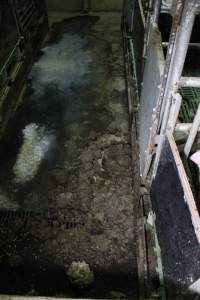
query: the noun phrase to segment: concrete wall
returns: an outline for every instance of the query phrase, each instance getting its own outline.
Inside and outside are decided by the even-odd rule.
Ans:
[[[80,11],[81,9],[81,0],[46,0],[47,4],[47,7],[49,11],[63,11],[61,12],[69,11],[71,12],[76,11]]]
[[[120,11],[122,10],[123,0],[92,0],[92,10],[95,11]]]
[[[67,12],[67,11],[71,12],[80,11],[82,8],[82,0],[46,0],[47,4],[47,7],[49,11],[58,11]],[[123,0],[91,0],[92,11],[121,11],[123,2]]]

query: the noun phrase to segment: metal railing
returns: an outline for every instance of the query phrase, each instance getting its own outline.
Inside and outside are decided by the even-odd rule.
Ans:
[[[199,13],[200,1],[198,0],[186,0],[170,1],[150,0],[146,17],[146,23],[143,54],[144,62],[144,70],[147,65],[148,52],[151,47],[152,31],[157,31],[159,27],[159,20],[162,16],[161,14],[166,12],[172,15],[173,20],[170,37],[168,42],[164,42],[161,46],[167,50],[163,67],[164,69],[161,82],[158,83],[159,94],[155,96],[155,106],[153,112],[152,123],[150,127],[145,129],[145,130],[150,132],[148,146],[145,150],[146,156],[145,161],[141,170],[142,179],[145,181],[149,173],[151,172],[151,179],[155,176],[160,158],[165,133],[167,129],[175,130],[180,108],[182,103],[179,93],[179,89],[182,87],[200,87],[200,77],[195,77],[183,76],[183,70],[186,57],[189,47],[200,49],[200,43],[190,43],[190,40],[196,15]],[[149,85],[151,78],[147,78],[145,83],[143,80],[143,90],[145,89],[145,85]],[[153,172],[150,171],[153,165]],[[195,140],[190,138],[190,142]],[[197,122],[195,117],[194,123]]]

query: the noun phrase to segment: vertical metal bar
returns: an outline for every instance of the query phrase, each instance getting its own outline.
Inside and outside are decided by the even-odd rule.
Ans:
[[[136,1],[134,1],[131,15],[131,26],[130,31],[133,32],[134,26],[135,13]]]
[[[140,11],[143,24],[145,27],[145,18],[144,9],[142,4],[142,0],[138,0],[138,3]],[[136,5],[136,2],[135,3]]]
[[[182,102],[182,98],[180,94],[177,93],[172,95],[172,103],[171,107],[170,112],[168,123],[168,129],[172,132],[174,132],[176,124],[179,114],[179,113],[181,106]]]
[[[144,65],[146,57],[147,52],[148,44],[149,35],[151,26],[151,18],[153,6],[153,0],[150,0],[149,3],[148,7],[146,20],[145,27],[144,41],[143,56],[143,68],[142,68],[144,71]]]
[[[19,36],[21,37],[21,31],[18,20],[16,12],[16,8],[13,0],[9,0],[11,7],[13,15],[15,19],[16,26],[18,31]]]
[[[160,14],[161,7],[162,1],[160,0],[155,0],[154,6],[153,21],[156,23],[158,23]]]
[[[174,64],[172,63],[174,52],[175,51],[177,51],[177,48],[176,48],[178,44],[177,37],[179,25],[181,21],[181,16],[183,8],[183,0],[178,0],[177,4],[176,5],[176,11],[174,17],[171,31],[170,36],[168,48],[165,65],[165,69],[164,71],[162,83],[158,103],[159,107],[158,114],[159,125],[160,125],[163,115],[163,110],[165,107],[162,103],[165,96],[164,92],[166,91],[167,87],[168,84],[169,86],[169,80],[171,80],[170,73],[170,68],[174,68]]]
[[[139,100],[139,95],[138,90],[139,92],[137,72],[136,62],[134,48],[133,44],[133,40],[130,39],[130,46],[131,54],[133,69],[133,76],[135,80],[136,94],[136,98],[137,104],[138,106]]]
[[[199,220],[200,220],[199,212],[198,212],[195,200],[190,186],[183,163],[180,157],[178,149],[172,133],[170,131],[166,130],[166,135],[171,148],[171,149],[174,159],[178,172],[181,183],[184,193],[184,197],[185,201],[188,206],[191,216],[192,222],[195,232],[198,241],[200,244],[200,224]]]
[[[200,103],[195,117],[193,122],[192,127],[189,134],[184,150],[185,155],[188,157],[189,155],[195,140],[200,124]]]

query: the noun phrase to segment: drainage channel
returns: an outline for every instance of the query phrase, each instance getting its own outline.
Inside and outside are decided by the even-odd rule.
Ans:
[[[77,211],[70,210],[71,217],[66,216],[62,217],[62,220],[61,220],[58,212],[50,210],[44,213],[36,213],[32,211],[27,210],[25,211],[18,211],[6,210],[4,211],[0,211],[0,226],[3,226],[10,223],[10,221],[24,220],[28,221],[29,219],[33,219],[35,218],[43,220],[43,222],[46,221],[46,225],[49,227],[55,228],[70,229],[84,227],[86,224],[86,217],[84,216],[78,215],[77,217]]]

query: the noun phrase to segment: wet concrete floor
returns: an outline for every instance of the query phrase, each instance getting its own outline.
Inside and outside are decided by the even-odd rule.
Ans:
[[[136,242],[137,190],[137,168],[132,169],[130,141],[122,43],[120,27],[120,15],[114,14],[111,18],[110,14],[99,16],[79,16],[67,19],[53,25],[48,42],[40,52],[29,77],[23,103],[17,113],[1,144],[0,162],[1,166],[0,177],[0,292],[6,294],[19,294],[102,298],[123,297],[132,298],[137,295]],[[70,284],[66,272],[73,261],[86,261],[94,273],[94,283],[87,289],[82,290]]]

